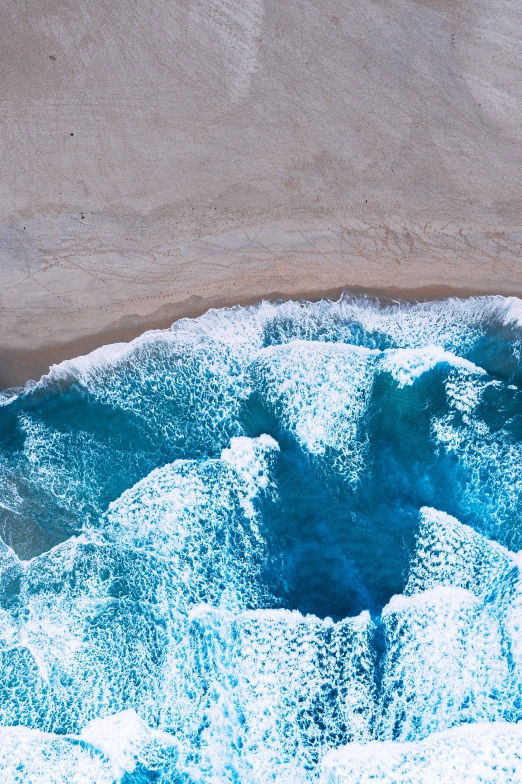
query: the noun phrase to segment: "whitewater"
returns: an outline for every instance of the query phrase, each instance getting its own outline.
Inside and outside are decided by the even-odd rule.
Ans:
[[[0,781],[4,784],[104,784],[305,783],[522,782],[522,302],[514,298],[483,297],[414,304],[344,296],[338,301],[272,303],[218,310],[57,365],[38,382],[0,393]]]

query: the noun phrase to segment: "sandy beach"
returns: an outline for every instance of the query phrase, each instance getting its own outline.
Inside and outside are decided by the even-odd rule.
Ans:
[[[264,298],[337,296],[343,288],[409,298],[490,293],[522,296],[522,115],[521,25],[518,3],[483,0],[456,5],[437,0],[344,3],[339,0],[273,2],[269,0],[205,0],[138,3],[45,0],[36,6],[26,1],[2,8],[0,70],[2,77],[0,155],[0,386],[18,385],[45,372],[49,365],[112,341],[130,339],[146,329],[166,327],[179,317],[198,315],[210,307],[254,302]]]

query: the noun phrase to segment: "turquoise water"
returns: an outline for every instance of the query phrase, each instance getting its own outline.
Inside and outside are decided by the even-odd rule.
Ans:
[[[271,304],[217,311],[56,366],[38,383],[2,395],[0,412],[0,766],[6,782],[251,782],[362,781],[372,765],[384,781],[418,781],[436,738],[440,754],[460,759],[472,742],[460,725],[488,724],[481,747],[494,749],[484,763],[505,775],[487,781],[522,781],[522,772],[508,755],[522,753],[516,722],[522,717],[522,612],[518,552],[522,547],[522,307],[518,300],[492,297],[411,305],[345,297],[337,302]],[[419,744],[408,769],[394,774],[385,742]]]

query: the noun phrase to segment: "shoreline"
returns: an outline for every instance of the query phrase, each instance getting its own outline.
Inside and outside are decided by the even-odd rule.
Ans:
[[[268,213],[256,222],[238,214],[223,221],[217,216],[206,226],[175,225],[173,214],[156,223],[150,216],[127,215],[127,221],[113,219],[108,230],[103,215],[86,217],[73,232],[71,219],[25,220],[16,235],[24,244],[0,255],[0,318],[0,388],[19,386],[46,373],[50,365],[87,353],[100,346],[133,339],[147,330],[166,328],[182,317],[195,318],[210,309],[253,304],[262,300],[337,298],[342,291],[395,299],[440,299],[449,296],[498,295],[522,297],[522,227],[486,227],[468,223],[360,220],[337,214],[275,218]]]
[[[223,297],[210,300],[194,297],[184,302],[164,305],[152,313],[142,316],[128,314],[98,331],[83,335],[70,341],[50,343],[34,349],[3,349],[0,353],[0,390],[23,387],[28,381],[36,381],[47,372],[52,365],[87,354],[103,346],[120,342],[129,342],[150,330],[168,329],[175,322],[185,318],[197,318],[212,309],[229,308],[236,306],[246,307],[258,304],[263,301],[274,302],[283,300],[316,302],[322,299],[337,300],[343,295],[374,298],[384,302],[421,302],[442,300],[453,297],[460,298],[487,296],[517,296],[512,293],[491,288],[476,289],[435,284],[417,287],[366,286],[342,286],[329,289],[316,289],[308,291],[296,291],[293,295],[283,294],[275,291],[261,296],[244,297],[240,301]]]

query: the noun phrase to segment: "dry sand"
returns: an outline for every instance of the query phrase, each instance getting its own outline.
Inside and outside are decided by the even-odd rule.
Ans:
[[[17,0],[0,0],[0,385],[17,384],[45,372],[49,364],[112,340],[130,338],[147,328],[165,326],[182,315],[196,315],[211,306],[254,301],[265,296],[311,296],[348,287],[411,297],[473,292],[522,295],[522,13],[519,0],[198,0]]]

